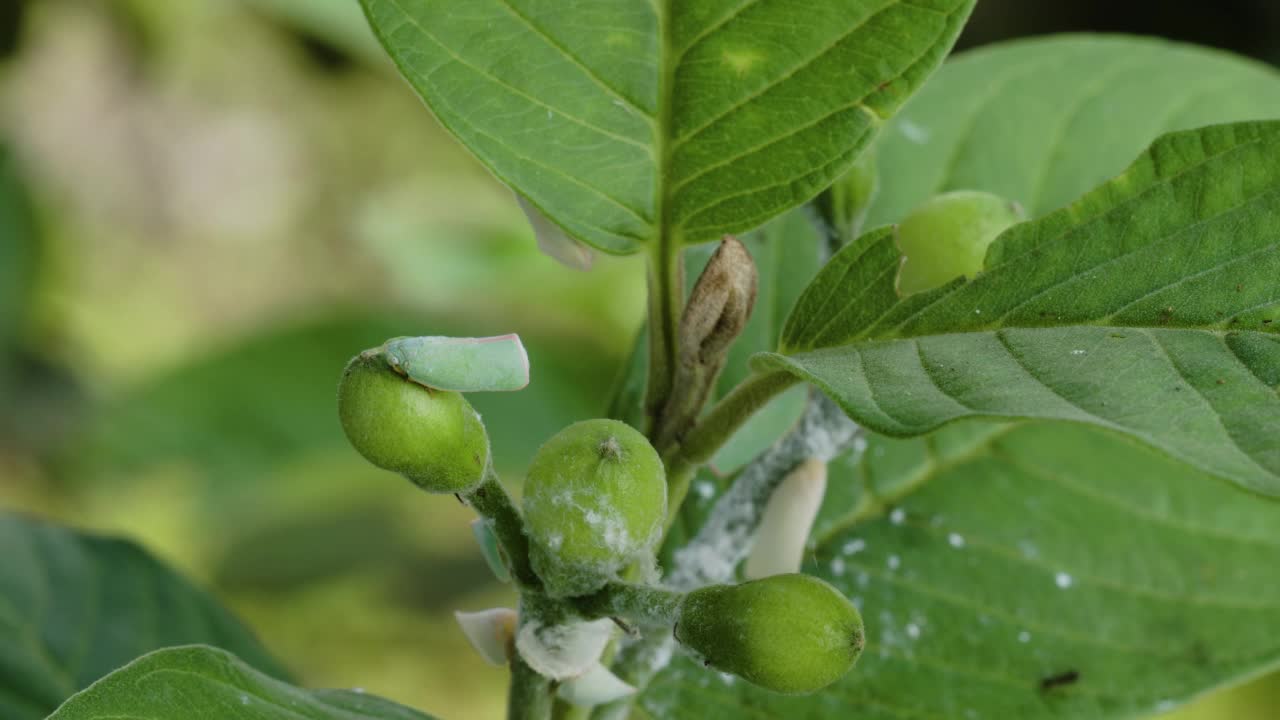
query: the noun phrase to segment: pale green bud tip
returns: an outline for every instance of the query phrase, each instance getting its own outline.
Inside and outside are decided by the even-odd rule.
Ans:
[[[355,449],[373,465],[402,474],[423,489],[435,493],[467,493],[481,483],[489,455],[489,442],[480,417],[460,393],[428,389],[400,375],[389,366],[380,350],[372,350],[359,354],[346,366],[339,386],[338,397],[339,417],[345,434]]]
[[[509,583],[511,579],[510,571],[507,565],[499,542],[488,519],[478,518],[470,523],[473,535],[488,566],[496,579],[503,583]]]
[[[787,574],[735,585],[712,585],[687,594],[681,604],[674,636],[686,647],[701,656],[708,666],[741,676],[748,681],[777,692],[797,694],[814,692],[840,679],[853,665],[864,647],[863,623],[855,607],[835,588],[823,581],[806,575]]]
[[[649,553],[660,534],[666,511],[666,481],[661,459],[644,436],[623,422],[602,419],[579,422],[560,431],[539,449],[527,474],[523,503],[526,530],[530,540],[530,561],[551,596],[561,597],[584,595],[599,589],[625,566]]]
[[[934,197],[913,210],[897,228],[897,242],[905,258],[897,281],[900,294],[907,295],[938,287],[960,276],[971,278],[983,269],[987,249],[996,238],[1009,227],[1025,219],[1025,212],[1019,204],[990,193],[974,191],[956,191]]]

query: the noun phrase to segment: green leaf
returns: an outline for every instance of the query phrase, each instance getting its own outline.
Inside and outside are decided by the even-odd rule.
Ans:
[[[898,222],[914,207],[940,192],[983,189],[1019,202],[1033,219],[1061,207],[1118,173],[1159,134],[1217,123],[1280,118],[1280,74],[1272,67],[1220,51],[1154,39],[1119,36],[1068,35],[1011,42],[960,54],[942,68],[884,129],[876,143],[884,183],[869,213],[868,228]]]
[[[373,29],[404,75],[446,126],[495,174],[572,235],[607,252],[630,253],[660,238],[694,244],[749,229],[817,194],[847,169],[879,128],[944,58],[973,6],[973,0],[826,0],[802,5],[736,0],[588,0],[567,8],[549,0],[361,0]]]
[[[195,645],[159,650],[138,659],[68,700],[49,720],[182,720],[225,720],[229,718],[260,720],[292,720],[303,717],[313,720],[431,720],[429,716],[361,691],[333,690],[303,690],[263,674],[230,653],[213,647]]]
[[[1224,684],[1234,683],[1280,665],[1280,636],[1262,631],[1280,613],[1280,508],[1103,430],[1077,425],[1042,423],[999,426],[969,422],[948,428],[925,440],[874,439],[859,461],[858,480],[873,486],[882,506],[865,491],[859,506],[847,495],[829,498],[807,570],[832,582],[861,608],[867,627],[867,649],[855,668],[835,686],[809,697],[779,696],[704,669],[693,659],[680,658],[654,680],[640,702],[653,717],[856,717],[860,720],[1015,718],[1022,720],[1116,720],[1150,715]]]
[[[890,230],[870,232],[832,260],[803,295],[784,332],[781,355],[759,355],[759,365],[785,369],[821,387],[858,421],[880,432],[898,436],[924,433],[952,420],[967,417],[1043,418],[1085,422],[1127,433],[1205,470],[1267,494],[1280,494],[1280,323],[1280,161],[1280,123],[1244,123],[1176,133],[1162,138],[1127,171],[1065,209],[1010,229],[989,249],[986,270],[970,282],[957,281],[936,290],[900,299],[893,288],[899,255]]]
[[[38,720],[46,716],[68,697],[140,655],[165,646],[189,643],[208,643],[234,651],[277,678],[288,676],[238,620],[209,597],[130,542],[79,533],[20,515],[0,514],[0,547],[4,548],[4,560],[0,565],[0,663],[0,716],[8,720]]]

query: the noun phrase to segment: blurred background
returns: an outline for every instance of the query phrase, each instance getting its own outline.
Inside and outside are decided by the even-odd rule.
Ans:
[[[499,717],[505,671],[482,664],[453,624],[452,612],[512,603],[512,594],[491,580],[466,527],[470,512],[369,467],[347,447],[336,420],[333,391],[346,358],[393,335],[520,333],[529,347],[535,382],[524,392],[474,398],[490,429],[499,470],[515,484],[537,445],[572,420],[598,415],[643,311],[643,274],[637,259],[600,258],[589,274],[567,270],[540,254],[511,195],[446,136],[377,49],[353,0],[0,0],[0,221],[0,316],[0,505],[134,538],[226,599],[309,686],[362,687],[453,720]],[[981,0],[961,48],[1032,34],[1090,30],[1164,35],[1280,63],[1280,4],[1270,0],[1151,2]],[[1266,678],[1181,716],[1203,720],[1277,717],[1280,683]]]

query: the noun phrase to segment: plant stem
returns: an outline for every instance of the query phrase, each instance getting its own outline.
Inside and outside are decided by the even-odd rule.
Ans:
[[[776,371],[751,376],[718,402],[684,438],[679,444],[665,454],[668,489],[668,528],[674,519],[684,499],[693,476],[699,466],[704,465],[744,422],[776,395],[798,381],[792,374]]]
[[[489,524],[498,540],[512,575],[522,588],[541,589],[541,581],[534,572],[529,561],[529,547],[521,516],[502,485],[490,462],[479,487],[462,498]]]
[[[661,428],[663,411],[671,391],[677,359],[677,334],[683,301],[684,287],[682,256],[668,233],[663,232],[652,246],[648,264],[648,311],[649,359],[645,406],[649,424],[648,433],[653,438]]]
[[[677,550],[666,582],[673,588],[689,590],[705,585],[730,581],[739,563],[747,557],[767,504],[782,481],[801,464],[810,459],[828,462],[855,444],[862,431],[834,402],[816,390],[811,390],[805,410],[798,424],[770,448],[744,467],[728,490],[719,498],[698,533],[682,548]]]
[[[650,586],[622,583],[610,583],[600,590],[590,595],[572,599],[573,606],[585,618],[591,619],[608,617],[624,619],[647,624],[668,625],[674,623],[679,605],[683,597],[683,593]]]
[[[508,720],[547,720],[551,719],[553,702],[552,681],[538,674],[531,668],[516,654],[510,662],[511,678],[508,696],[508,707],[507,716]]]

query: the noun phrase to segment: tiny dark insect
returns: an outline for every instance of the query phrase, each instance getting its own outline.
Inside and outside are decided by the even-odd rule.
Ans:
[[[1047,692],[1057,688],[1073,684],[1079,681],[1080,677],[1079,671],[1075,670],[1071,670],[1058,674],[1040,679],[1040,688],[1042,692]]]

